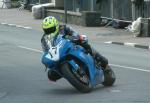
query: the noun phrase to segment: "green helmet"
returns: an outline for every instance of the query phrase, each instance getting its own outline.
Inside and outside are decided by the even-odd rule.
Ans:
[[[45,34],[49,36],[51,37],[49,38],[52,38],[56,36],[57,36],[57,35],[59,31],[59,24],[58,20],[54,17],[52,16],[48,16],[50,17],[46,17],[43,21],[42,23],[42,27],[43,29]]]

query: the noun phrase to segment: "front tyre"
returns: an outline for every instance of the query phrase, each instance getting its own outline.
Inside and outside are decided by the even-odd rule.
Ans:
[[[105,86],[112,86],[114,83],[116,79],[116,77],[114,71],[109,67],[111,66],[107,66],[105,70],[104,71],[104,82],[102,84]]]
[[[63,75],[75,88],[81,92],[86,93],[90,92],[92,89],[92,87],[89,81],[89,77],[87,75],[81,76],[79,78],[79,75],[71,70],[71,66],[67,63],[65,63],[63,64],[61,70],[62,68],[62,73]]]

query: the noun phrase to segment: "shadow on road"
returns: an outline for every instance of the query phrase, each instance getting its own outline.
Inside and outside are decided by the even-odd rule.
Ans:
[[[48,92],[47,90],[47,94],[60,95],[73,95],[86,94],[91,94],[92,93],[93,94],[94,93],[107,91],[117,86],[114,86],[116,85],[109,87],[105,87],[101,85],[96,86],[90,93],[82,93],[77,90],[73,87],[69,86],[70,87],[58,88],[51,88]]]

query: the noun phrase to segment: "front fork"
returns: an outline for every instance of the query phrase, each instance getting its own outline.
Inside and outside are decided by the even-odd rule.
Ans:
[[[72,70],[73,72],[77,72],[78,71],[80,67],[74,60],[71,60],[67,62],[72,66]]]

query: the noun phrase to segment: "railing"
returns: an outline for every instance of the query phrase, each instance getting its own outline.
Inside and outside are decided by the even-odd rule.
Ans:
[[[131,0],[101,0],[101,2],[99,4],[99,10],[101,11],[101,15],[104,17],[106,17],[116,19],[121,19],[129,21],[133,20],[132,19],[132,4]],[[135,19],[139,17],[148,18],[150,17],[150,0],[146,0],[148,1],[146,3],[145,0],[142,0],[144,1],[140,4],[139,5],[135,4],[135,11],[133,12],[135,12],[134,16],[136,17],[134,17]]]
[[[11,0],[1,0],[0,3],[1,3],[0,8],[3,8],[1,9],[6,8],[11,8]]]
[[[135,17],[138,18],[138,17],[149,18],[150,16],[150,1],[148,2],[144,2],[140,5],[137,5],[135,8]]]

